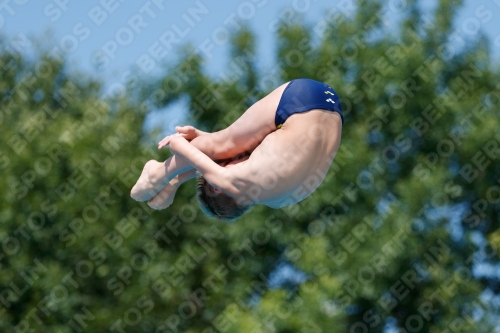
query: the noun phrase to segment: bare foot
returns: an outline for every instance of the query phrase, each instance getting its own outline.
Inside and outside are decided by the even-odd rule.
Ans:
[[[162,178],[158,171],[161,171],[164,167],[164,163],[152,160],[151,160],[146,163],[140,176],[137,182],[131,191],[131,196],[134,200],[139,201],[147,201],[154,197],[165,185],[166,179],[162,179]]]
[[[173,202],[178,186],[174,185],[171,182],[168,184],[150,200],[148,202],[148,206],[152,208],[157,210],[164,209],[170,206]]]

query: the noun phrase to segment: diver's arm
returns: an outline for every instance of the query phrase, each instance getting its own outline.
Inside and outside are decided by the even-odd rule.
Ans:
[[[196,147],[190,143],[184,138],[179,136],[172,139],[170,143],[170,150],[178,157],[180,157],[189,163],[215,188],[233,195],[237,195],[238,193],[236,187],[232,184],[229,171],[216,163],[210,158]]]

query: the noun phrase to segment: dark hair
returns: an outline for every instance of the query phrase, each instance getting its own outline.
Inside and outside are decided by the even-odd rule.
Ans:
[[[216,192],[214,187],[206,181],[204,177],[198,174],[197,179],[197,197],[202,211],[208,216],[219,219],[229,221],[234,220],[242,215],[250,209],[253,205],[242,205],[235,199],[222,192]]]

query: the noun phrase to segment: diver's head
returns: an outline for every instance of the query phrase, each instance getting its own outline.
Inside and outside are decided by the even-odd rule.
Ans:
[[[245,205],[234,198],[219,190],[214,187],[202,176],[198,174],[197,179],[197,197],[202,211],[208,216],[223,220],[230,221],[239,217],[249,210],[254,205]],[[226,168],[230,168],[239,163],[248,159],[248,156],[230,161],[221,162],[220,165]]]

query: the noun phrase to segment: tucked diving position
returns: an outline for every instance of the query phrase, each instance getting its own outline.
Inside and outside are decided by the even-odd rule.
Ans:
[[[159,149],[169,145],[173,155],[164,162],[151,161],[147,162],[139,179],[131,192],[131,197],[138,201],[148,201],[149,206],[155,209],[163,209],[171,204],[177,188],[186,181],[197,176],[198,198],[202,210],[210,216],[225,220],[232,220],[240,216],[256,204],[261,204],[274,208],[278,208],[294,204],[306,198],[320,186],[339,148],[343,122],[343,115],[339,97],[334,89],[326,84],[309,79],[296,79],[282,85],[254,104],[226,129],[212,133],[203,132],[191,126],[177,127],[177,133],[166,137],[159,144]]]

